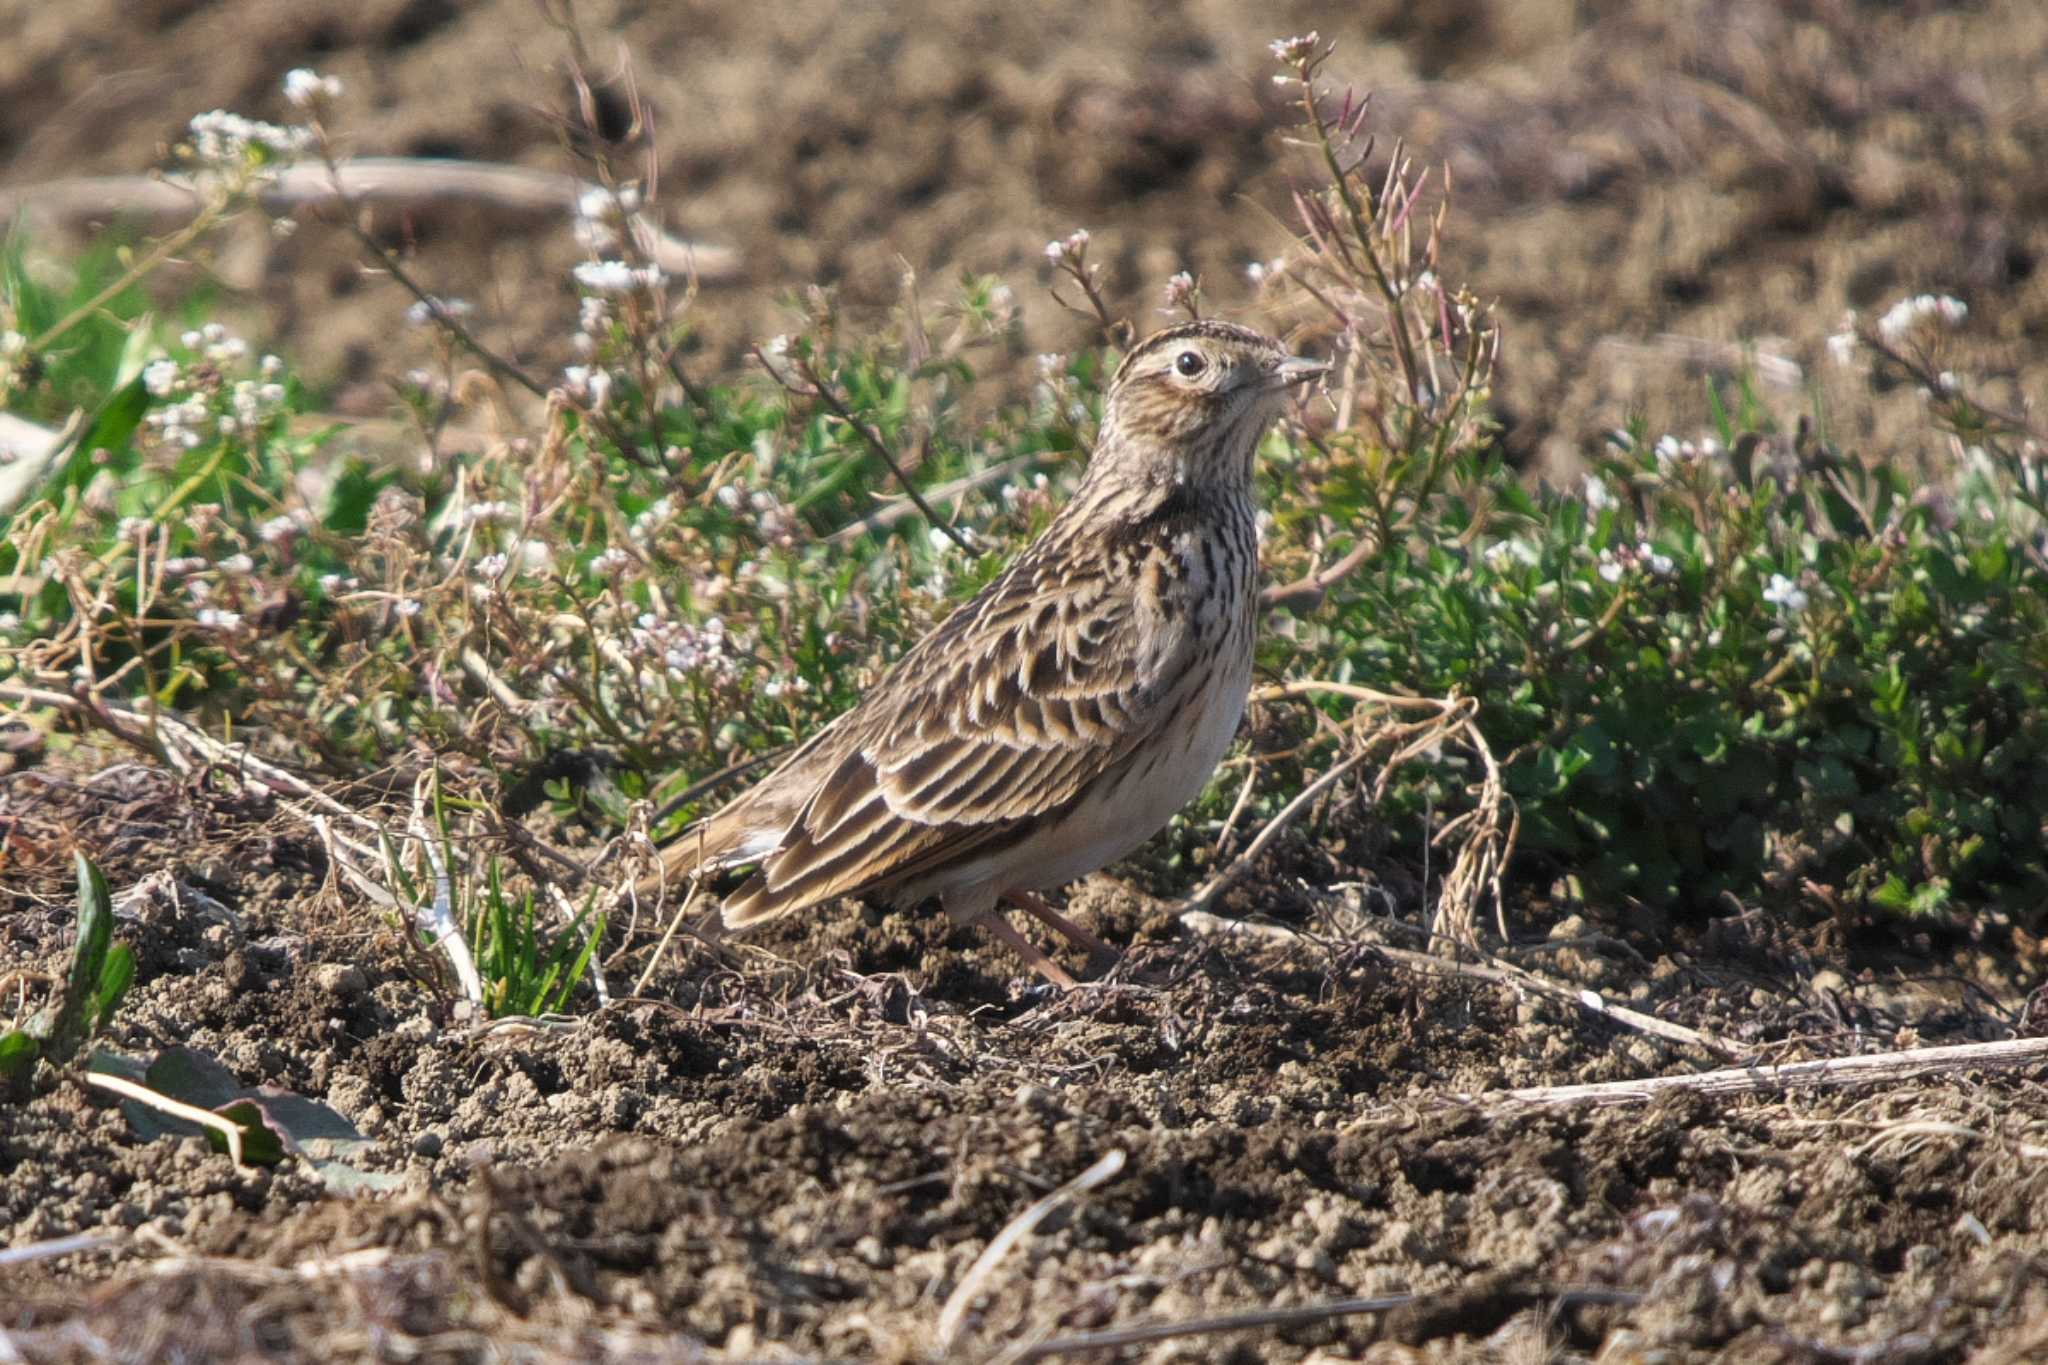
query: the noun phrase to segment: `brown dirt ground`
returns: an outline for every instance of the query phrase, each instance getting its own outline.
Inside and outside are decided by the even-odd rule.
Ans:
[[[137,900],[120,925],[142,968],[106,1044],[135,1057],[179,1043],[220,1058],[239,1079],[324,1099],[374,1142],[357,1163],[402,1185],[378,1197],[331,1198],[304,1165],[238,1170],[195,1138],[140,1140],[106,1098],[48,1072],[29,1102],[0,1111],[0,1223],[14,1245],[104,1228],[104,1247],[11,1270],[0,1337],[29,1360],[290,1359],[993,1359],[1029,1343],[1120,1325],[1384,1295],[1421,1296],[1396,1311],[1184,1340],[1120,1358],[1158,1360],[2026,1360],[2048,1345],[2048,1079],[2039,1068],[1871,1090],[1714,1100],[1682,1096],[1635,1108],[1517,1108],[1487,1091],[1700,1070],[1713,1059],[1509,988],[1397,966],[1374,948],[1402,928],[1284,872],[1287,850],[1225,912],[1283,909],[1303,936],[1270,944],[1189,934],[1166,905],[1101,874],[1073,892],[1072,912],[1130,948],[1112,978],[1063,997],[1032,987],[1007,956],[934,918],[857,911],[777,927],[721,964],[697,949],[645,999],[615,1001],[575,1028],[475,1024],[421,982],[390,924],[327,888],[319,845],[225,781],[183,782],[140,764],[77,762],[82,752],[0,784],[12,858],[0,922],[9,961],[54,971],[71,924],[65,851],[73,840],[103,859],[116,889],[168,870],[179,890]],[[1750,916],[1655,933],[1637,917],[1586,913],[1512,953],[1549,978],[1733,1040],[1750,1058],[1774,1061],[2013,1036],[2026,972],[2008,956],[1956,938],[1849,945]],[[1114,1150],[1123,1172],[1040,1225],[987,1278],[950,1356],[935,1338],[941,1308],[993,1237],[1028,1204]],[[645,934],[609,970],[630,981]]]
[[[109,1042],[135,1055],[180,1042],[220,1057],[240,1079],[320,1097],[357,1123],[403,1191],[340,1201],[298,1166],[239,1172],[194,1139],[135,1140],[117,1110],[65,1078],[0,1114],[0,1243],[111,1228],[107,1249],[4,1270],[0,1344],[32,1360],[929,1358],[942,1306],[992,1237],[1031,1202],[1115,1149],[1123,1173],[1044,1222],[987,1277],[955,1349],[961,1359],[1118,1324],[1412,1291],[1429,1297],[1407,1309],[1125,1350],[1142,1360],[2012,1361],[2048,1357],[2048,1078],[2038,1070],[1874,1090],[1616,1109],[1511,1109],[1484,1091],[1695,1070],[1710,1059],[1496,986],[1398,968],[1371,945],[1408,939],[1277,863],[1227,909],[1277,913],[1316,937],[1278,945],[1191,936],[1163,907],[1104,875],[1075,891],[1075,913],[1131,948],[1114,981],[1058,1000],[1033,992],[1001,954],[919,918],[856,914],[779,928],[723,967],[701,957],[574,1031],[478,1027],[416,981],[395,929],[326,888],[319,847],[247,797],[84,752],[1,780],[0,964],[50,970],[65,948],[71,843],[102,859],[117,889],[166,869],[187,888],[123,921],[143,966]],[[1134,313],[1183,264],[1205,272],[1217,307],[1243,313],[1242,264],[1274,253],[1291,165],[1275,153],[1264,39],[1316,26],[1343,44],[1336,71],[1376,90],[1381,128],[1455,173],[1451,271],[1502,300],[1510,332],[1500,403],[1517,450],[1553,469],[1637,406],[1659,427],[1697,421],[1697,374],[1727,372],[1747,344],[1815,371],[1839,315],[1927,288],[1960,293],[1995,364],[2039,394],[2048,325],[2048,12],[2032,0],[1979,3],[1381,3],[1253,7],[1203,0],[1180,6],[579,6],[600,68],[622,40],[653,108],[670,223],[744,249],[744,275],[699,301],[707,370],[785,323],[780,298],[815,280],[878,316],[908,261],[930,280],[972,268],[1011,278],[1026,308],[1025,352],[1082,344],[1087,334],[1035,289],[1044,239],[1085,223]],[[559,102],[558,41],[528,0],[82,1],[12,7],[0,53],[0,184],[136,170],[202,108],[276,116],[278,73],[311,62],[350,81],[346,131],[359,149],[569,164],[539,106]],[[1765,1060],[2010,1036],[2043,963],[1965,939],[1859,942],[1743,916],[1671,927],[1589,910],[1516,956],[1557,979],[1731,1038]],[[335,380],[341,410],[379,412],[403,299],[315,226],[280,244],[255,227],[202,263],[262,335]],[[570,316],[568,235],[446,210],[381,224],[437,290],[478,300],[493,338],[535,364],[557,361]],[[1865,434],[1890,440],[1912,395],[1869,409]]]

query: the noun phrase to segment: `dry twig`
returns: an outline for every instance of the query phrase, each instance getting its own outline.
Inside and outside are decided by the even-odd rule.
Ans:
[[[1252,694],[1252,701],[1277,701],[1324,693],[1342,696],[1372,708],[1353,715],[1348,727],[1362,736],[1362,747],[1330,769],[1269,820],[1243,852],[1182,903],[1185,912],[1205,912],[1250,869],[1271,843],[1334,783],[1369,760],[1382,762],[1369,799],[1380,801],[1401,765],[1455,740],[1477,755],[1483,772],[1473,809],[1451,820],[1431,837],[1432,846],[1455,842],[1456,853],[1441,886],[1435,914],[1435,931],[1451,944],[1468,945],[1474,940],[1478,903],[1491,895],[1501,936],[1506,937],[1501,876],[1520,827],[1506,796],[1498,764],[1474,720],[1478,708],[1472,699],[1399,696],[1356,685],[1310,679],[1261,688]],[[1401,711],[1429,713],[1418,721],[1394,721],[1386,715]]]
[[[273,214],[288,214],[308,207],[333,205],[345,199],[413,207],[452,200],[470,200],[514,212],[574,214],[583,195],[597,186],[571,175],[499,163],[415,157],[359,157],[342,164],[335,180],[315,161],[282,168],[260,191],[261,204]],[[117,216],[185,217],[199,210],[206,200],[188,177],[130,175],[63,179],[12,189],[0,188],[0,222],[30,213],[66,220],[100,219]],[[741,271],[740,253],[730,248],[686,240],[666,232],[638,213],[627,220],[636,242],[649,260],[667,272],[713,283],[735,278]]]
[[[1123,1150],[1112,1150],[1072,1179],[1033,1203],[1001,1230],[979,1256],[943,1306],[936,1328],[940,1351],[951,1351],[963,1326],[966,1313],[1001,1260],[1045,1218],[1075,1197],[1108,1181],[1120,1172],[1127,1158]]]
[[[1529,1088],[1467,1096],[1472,1101],[1533,1105],[1595,1104],[1600,1105],[1643,1103],[1674,1091],[1716,1096],[1748,1095],[1787,1089],[1824,1088],[1891,1083],[1970,1070],[2048,1064],[2048,1037],[1986,1043],[1951,1045],[1768,1066],[1735,1067],[1698,1074],[1568,1086]]]

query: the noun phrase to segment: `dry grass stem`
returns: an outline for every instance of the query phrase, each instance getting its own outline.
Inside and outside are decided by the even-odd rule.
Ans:
[[[573,175],[498,163],[394,156],[354,158],[339,165],[336,177],[315,161],[284,167],[259,192],[264,207],[275,215],[351,200],[412,208],[437,202],[464,200],[492,205],[514,213],[574,213],[582,195],[598,187]],[[127,175],[71,178],[0,191],[0,222],[31,214],[70,222],[118,217],[182,218],[197,212],[206,201],[189,177]],[[636,243],[650,261],[669,273],[713,284],[737,277],[743,261],[735,249],[678,238],[635,212],[628,219]]]
[[[1355,1298],[1283,1308],[1264,1309],[1175,1322],[1148,1323],[1075,1334],[1036,1343],[1017,1353],[997,1357],[1005,1365],[1025,1365],[1029,1362],[1111,1350],[1195,1336],[1250,1330],[1299,1327],[1342,1317],[1394,1311],[1418,1302],[1417,1295],[1393,1295],[1370,1298]]]
[[[225,1142],[233,1164],[238,1167],[244,1164],[243,1130],[240,1125],[208,1109],[182,1102],[123,1077],[89,1071],[82,1078],[87,1085],[106,1090],[188,1122],[198,1124],[220,1133]]]
[[[1375,709],[1354,713],[1345,726],[1361,746],[1324,773],[1271,818],[1242,853],[1183,902],[1183,912],[1204,912],[1249,871],[1274,840],[1336,782],[1370,760],[1382,763],[1370,795],[1376,804],[1385,794],[1400,766],[1417,757],[1432,754],[1448,742],[1460,742],[1478,757],[1483,773],[1471,810],[1446,824],[1432,836],[1432,846],[1452,845],[1456,851],[1440,887],[1433,930],[1447,945],[1470,947],[1476,940],[1476,918],[1481,901],[1491,898],[1501,938],[1507,937],[1501,876],[1514,847],[1518,824],[1507,797],[1499,766],[1474,720],[1479,708],[1472,699],[1400,696],[1353,684],[1307,679],[1256,689],[1250,699],[1258,703],[1298,699],[1320,693],[1338,695]],[[1385,715],[1397,711],[1430,713],[1421,721],[1396,721]]]
[[[1108,1181],[1121,1171],[1127,1158],[1121,1149],[1110,1151],[1072,1179],[1028,1206],[998,1233],[978,1257],[943,1306],[935,1329],[940,1350],[949,1353],[959,1337],[967,1312],[1003,1258],[1035,1229],[1046,1217],[1076,1197]]]
[[[1693,1075],[1551,1087],[1534,1087],[1465,1097],[1476,1102],[1534,1105],[1594,1104],[1603,1105],[1644,1103],[1670,1092],[1686,1092],[1717,1096],[1753,1095],[1788,1089],[1887,1084],[1976,1070],[2048,1064],[2048,1038],[2029,1038],[1986,1043],[1941,1046],[1769,1066],[1736,1067]]]

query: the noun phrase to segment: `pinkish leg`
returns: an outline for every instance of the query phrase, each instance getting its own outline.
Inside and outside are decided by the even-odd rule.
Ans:
[[[1053,908],[1034,893],[1012,891],[1002,898],[1038,919],[1073,944],[1092,955],[1113,959],[1116,955],[1113,949],[1097,936]]]
[[[1072,977],[1028,940],[998,912],[991,910],[973,922],[986,929],[1005,944],[1025,962],[1047,980],[1065,990],[1072,990],[1077,985]]]

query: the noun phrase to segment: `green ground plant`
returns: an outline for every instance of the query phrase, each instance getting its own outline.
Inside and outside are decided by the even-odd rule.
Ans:
[[[209,322],[173,334],[147,315],[108,255],[87,259],[63,297],[104,297],[44,348],[15,347],[0,397],[27,414],[88,413],[82,436],[7,521],[0,545],[0,679],[29,704],[174,706],[315,778],[341,780],[432,759],[473,799],[540,786],[601,833],[667,833],[722,795],[725,783],[842,710],[882,667],[1028,542],[1079,468],[1118,347],[1135,329],[1105,304],[1084,232],[1048,244],[1055,283],[1100,323],[1103,345],[1041,359],[1030,399],[990,413],[976,386],[1022,350],[1010,285],[968,277],[939,305],[912,288],[888,337],[853,332],[820,290],[743,375],[694,380],[678,361],[698,297],[635,252],[635,190],[601,167],[581,218],[596,258],[577,270],[581,364],[533,387],[548,396],[528,431],[468,448],[446,434],[472,389],[462,304],[422,295],[416,314],[443,363],[405,381],[416,446],[405,460],[352,455],[286,366]],[[1399,149],[1378,156],[1364,137],[1365,105],[1323,77],[1328,51],[1311,36],[1274,45],[1312,156],[1295,236],[1280,259],[1254,267],[1264,310],[1337,360],[1330,397],[1262,451],[1269,619],[1263,676],[1469,700],[1505,787],[1510,883],[1540,893],[1562,878],[1588,898],[1698,907],[1757,900],[1908,914],[2038,911],[2048,890],[2048,632],[2041,439],[2024,418],[1976,404],[1958,351],[1968,310],[1945,296],[1912,299],[1836,347],[1870,381],[1928,387],[1927,452],[1840,451],[1819,424],[1770,412],[1744,391],[1716,392],[1717,429],[1693,441],[1624,428],[1570,488],[1533,487],[1503,461],[1487,400],[1503,340],[1481,301],[1442,282],[1438,253],[1451,208]],[[1277,811],[1357,739],[1355,702],[1328,692],[1292,724],[1286,753],[1249,753],[1177,827],[1162,875],[1187,885],[1201,850]],[[474,945],[511,954],[502,1008],[557,1008],[595,939],[573,928],[543,946],[528,889],[508,889],[491,864],[469,925]],[[1487,788],[1479,756],[1449,747],[1381,787],[1383,855],[1426,866],[1428,842]],[[67,311],[13,245],[0,324],[20,340]],[[245,144],[234,165],[245,186],[286,150],[329,155],[319,121]],[[1169,309],[1200,312],[1198,281],[1169,284]]]
[[[30,1084],[38,1060],[60,1067],[71,1061],[96,1031],[104,1029],[134,980],[136,967],[132,949],[112,938],[114,917],[108,885],[98,867],[80,853],[75,856],[77,880],[77,934],[70,963],[53,999],[19,1027],[0,1033],[0,1094],[19,1097]]]

